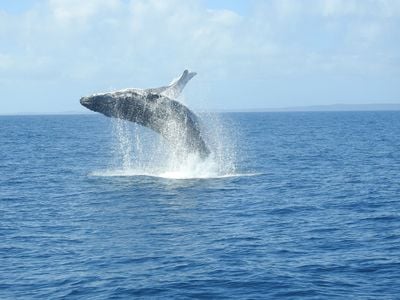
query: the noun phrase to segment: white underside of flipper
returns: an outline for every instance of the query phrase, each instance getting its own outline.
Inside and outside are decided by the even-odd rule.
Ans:
[[[197,73],[193,72],[189,72],[188,70],[185,70],[182,75],[178,78],[173,80],[170,85],[163,87],[151,89],[147,90],[151,93],[156,93],[169,98],[172,99],[177,99],[186,85]]]

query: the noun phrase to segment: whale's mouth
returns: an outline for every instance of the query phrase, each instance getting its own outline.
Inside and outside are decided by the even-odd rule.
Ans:
[[[83,106],[88,108],[91,102],[91,99],[88,97],[82,97],[80,100],[80,104]]]

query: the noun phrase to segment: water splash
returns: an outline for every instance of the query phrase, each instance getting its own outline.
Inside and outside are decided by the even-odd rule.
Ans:
[[[95,172],[91,175],[100,176],[152,176],[177,179],[204,178],[215,178],[236,176],[234,140],[226,125],[227,121],[223,121],[217,114],[209,113],[201,115],[204,138],[212,153],[205,159],[201,159],[198,155],[188,152],[181,137],[185,135],[185,128],[181,128],[178,123],[171,120],[166,127],[166,139],[149,129],[130,122],[119,119],[112,119],[114,144],[114,158],[110,167],[105,171]]]
[[[113,131],[116,141],[115,143],[116,147],[115,151],[114,156],[117,160],[120,159],[120,164],[123,169],[129,169],[133,167],[133,163],[132,159],[134,154],[133,147],[134,143],[132,143],[132,137],[130,133],[130,129],[128,123],[120,119],[113,119]],[[140,142],[140,138],[139,140],[135,142]]]

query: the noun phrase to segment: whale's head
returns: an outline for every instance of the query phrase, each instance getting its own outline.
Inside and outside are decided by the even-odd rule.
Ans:
[[[145,101],[150,99],[151,97],[148,95],[145,96],[135,91],[126,89],[119,91],[96,94],[89,96],[82,97],[80,100],[81,105],[95,112],[101,113],[109,117],[125,118],[129,115],[136,115],[142,112],[145,106]]]
[[[111,108],[115,105],[116,101],[116,99],[109,94],[105,93],[103,94],[97,94],[89,96],[82,97],[80,100],[81,105],[93,111],[100,112],[101,112],[106,108]]]
[[[106,93],[102,94],[96,94],[89,96],[82,97],[80,100],[81,105],[87,108],[92,111],[101,113],[107,116],[112,116],[116,114],[119,108],[119,97],[114,97],[116,96],[111,93]]]

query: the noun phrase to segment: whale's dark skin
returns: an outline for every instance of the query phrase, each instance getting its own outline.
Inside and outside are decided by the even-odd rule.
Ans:
[[[80,99],[80,103],[87,108],[93,111],[101,113],[108,117],[118,118],[130,121],[149,128],[158,133],[171,142],[175,143],[177,138],[184,145],[186,152],[198,154],[203,159],[211,154],[202,137],[200,129],[199,121],[196,115],[185,106],[179,102],[170,98],[178,96],[186,84],[196,73],[189,73],[186,69],[180,79],[169,86],[150,89],[129,89],[83,97]],[[171,126],[179,129],[177,130],[171,130]]]

